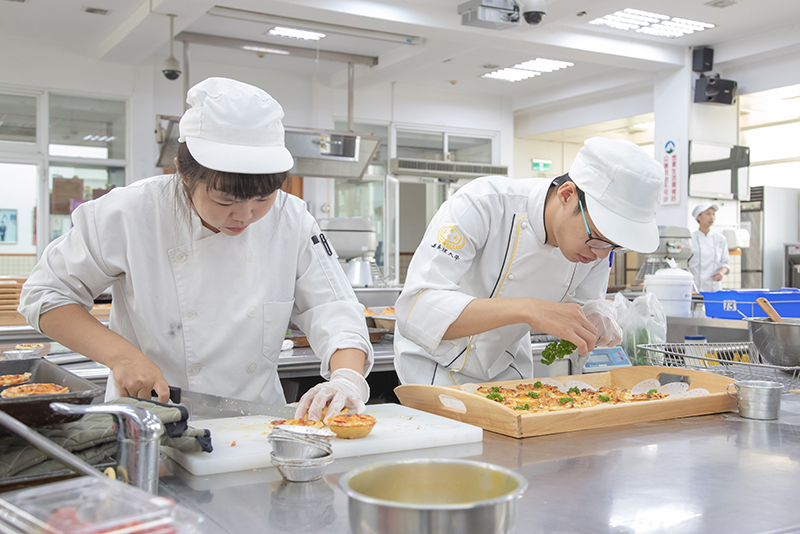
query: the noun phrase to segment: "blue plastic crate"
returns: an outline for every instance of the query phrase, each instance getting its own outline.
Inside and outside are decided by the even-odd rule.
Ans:
[[[786,317],[800,317],[800,289],[794,288],[782,288],[784,289],[771,291],[763,290],[725,290],[713,292],[701,292],[704,298],[705,312],[706,316],[711,318],[740,319],[747,317],[767,317],[767,315],[759,305],[755,302],[757,298],[762,297],[766,298],[780,315]]]

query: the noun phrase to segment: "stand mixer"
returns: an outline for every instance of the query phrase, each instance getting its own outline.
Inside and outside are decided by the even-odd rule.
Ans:
[[[645,275],[654,274],[661,269],[675,267],[682,269],[687,269],[689,259],[692,255],[692,237],[689,228],[668,226],[658,226],[659,236],[659,247],[653,253],[647,254],[634,280],[641,282],[645,281]],[[674,260],[673,264],[668,260]]]
[[[368,217],[344,217],[338,218],[320,219],[318,222],[321,230],[333,245],[338,255],[351,286],[356,287],[369,287],[382,280],[375,259],[375,254],[378,244],[377,234],[374,225]]]

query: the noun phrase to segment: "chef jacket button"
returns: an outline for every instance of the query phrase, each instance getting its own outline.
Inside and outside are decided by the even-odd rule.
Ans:
[[[246,368],[246,372],[249,374],[251,374],[256,371],[257,365],[255,362],[252,362],[248,364]]]
[[[183,263],[187,258],[186,254],[181,251],[179,251],[174,254],[174,260],[179,263]]]
[[[193,364],[189,367],[188,371],[191,376],[195,376],[199,374],[202,370],[202,366],[199,364]]]
[[[522,229],[526,229],[528,226],[528,222],[526,221],[522,221],[520,226],[521,226]]]
[[[248,250],[246,254],[246,261],[251,262],[253,257],[253,255],[252,251]]]
[[[252,306],[247,309],[247,315],[251,318],[252,318],[256,317],[258,309],[254,306]]]
[[[192,320],[196,318],[197,314],[194,310],[190,309],[188,309],[183,313],[183,317],[187,320]]]
[[[508,274],[507,278],[509,279],[507,280],[514,280],[515,276],[514,277],[513,273],[509,273],[511,274]]]
[[[470,350],[476,350],[476,344],[472,344],[469,346]]]

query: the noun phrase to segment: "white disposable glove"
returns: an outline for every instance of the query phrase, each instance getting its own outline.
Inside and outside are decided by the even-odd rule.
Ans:
[[[616,321],[617,314],[616,309],[612,303],[606,300],[593,300],[588,302],[581,308],[588,321],[594,325],[597,330],[597,340],[595,344],[596,347],[615,347],[621,343],[623,333]]]
[[[341,368],[332,372],[330,380],[316,385],[304,394],[300,400],[295,413],[295,419],[300,419],[308,411],[308,420],[320,420],[322,416],[322,409],[328,404],[326,416],[330,417],[336,415],[346,406],[357,413],[361,413],[365,408],[365,402],[369,399],[370,389],[364,377],[356,371],[346,368]]]

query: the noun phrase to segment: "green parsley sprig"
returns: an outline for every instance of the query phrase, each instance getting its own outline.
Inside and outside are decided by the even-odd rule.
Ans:
[[[549,343],[543,350],[541,362],[546,365],[550,365],[556,361],[556,359],[562,358],[572,353],[577,349],[576,345],[566,340],[563,339]]]

